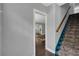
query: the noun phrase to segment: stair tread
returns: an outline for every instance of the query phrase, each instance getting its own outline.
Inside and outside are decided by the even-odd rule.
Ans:
[[[79,55],[79,18],[78,19],[79,16],[78,14],[78,17],[75,17],[75,15],[71,15],[73,16],[69,16],[66,28],[64,35],[64,41],[63,39],[62,44],[60,50],[58,52],[59,55]],[[58,43],[61,44],[61,42]]]

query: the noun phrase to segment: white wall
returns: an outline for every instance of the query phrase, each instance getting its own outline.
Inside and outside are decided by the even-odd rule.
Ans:
[[[65,14],[67,10],[68,9],[63,9],[58,6],[59,5],[53,4],[52,5],[48,7],[42,6],[44,5],[37,3],[39,4],[22,3],[24,4],[20,3],[17,4],[13,3],[14,4],[9,3],[9,4],[7,3],[5,4],[3,4],[3,11],[2,30],[3,30],[2,33],[2,42],[1,40],[2,46],[1,44],[2,48],[2,51],[1,49],[2,54],[0,55],[7,56],[25,56],[30,55],[28,56],[34,55],[34,47],[33,32],[33,9],[35,8],[41,11],[48,13],[47,26],[47,34],[46,49],[47,49],[52,52],[55,53],[55,48],[61,33],[64,26],[64,24],[65,24],[67,19],[66,19],[63,25],[60,30],[60,32],[56,33],[56,28],[57,26],[60,22]],[[67,8],[67,7],[68,6],[64,7]]]
[[[79,13],[79,3],[75,3],[73,4],[74,12],[75,13]]]
[[[74,13],[79,13],[79,6],[78,6],[74,8]]]
[[[41,14],[37,13],[35,13],[35,22],[38,23],[45,23],[45,16]]]
[[[0,2],[0,55],[1,57],[1,52],[2,48],[1,50],[2,44],[1,45],[2,41],[1,43],[2,39],[2,36],[1,38],[2,34],[2,4]]]
[[[69,4],[67,4],[63,5],[62,7],[59,7],[57,4],[55,7],[55,12],[56,10],[55,17],[55,29],[56,30],[59,25],[61,22],[67,11],[69,7]],[[65,20],[60,29],[59,32],[57,32],[55,30],[55,32],[55,48],[61,35],[63,29],[65,25],[69,15],[69,13],[68,13],[66,18],[65,19]]]
[[[74,3],[71,3],[70,5],[71,7],[69,13],[70,14],[74,14]]]
[[[55,8],[55,4],[52,4],[49,8],[48,16],[47,25],[47,40],[46,44],[47,42],[46,49],[53,53],[55,53],[55,11],[56,13]]]
[[[56,30],[58,26],[62,20],[66,13],[68,9],[69,5],[70,4],[65,4],[62,6],[61,7],[57,4],[52,4],[49,8],[48,16],[47,27],[47,43],[46,50],[47,48],[50,52],[55,53],[55,49],[58,42],[60,36],[64,27],[66,22],[69,15],[69,13],[67,16],[64,22],[61,27],[59,32],[56,32]]]
[[[74,14],[79,13],[79,3],[73,3],[71,4],[73,9],[72,8],[73,12],[72,14]]]
[[[39,4],[22,3],[24,4],[20,3],[16,4],[14,3],[10,4],[7,3],[3,5],[3,10],[4,8],[3,13],[3,26],[2,24],[3,28],[3,32],[2,37],[3,38],[2,43],[2,55],[5,56],[29,56],[34,55],[34,46],[33,31],[33,9],[35,8],[41,11],[43,11],[47,13],[48,12],[48,8],[44,6],[43,5],[38,3]]]

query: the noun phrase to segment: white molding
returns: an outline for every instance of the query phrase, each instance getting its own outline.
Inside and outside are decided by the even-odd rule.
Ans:
[[[35,46],[35,22],[34,17],[35,11],[33,9],[33,35],[34,47],[34,57],[35,55],[35,49],[36,51]]]
[[[42,3],[43,5],[47,7],[53,4],[54,3]]]
[[[55,54],[55,51],[48,48],[45,49],[54,54]]]
[[[67,3],[55,3],[59,6],[61,6],[65,4]]]
[[[47,14],[44,12],[40,11],[36,9],[33,9],[33,34],[34,46],[34,57],[36,55],[35,52],[36,54],[35,50],[36,52],[35,45],[36,47],[35,42],[35,21],[34,17],[35,13],[36,12],[40,14],[45,16],[45,49],[46,47],[47,34]]]

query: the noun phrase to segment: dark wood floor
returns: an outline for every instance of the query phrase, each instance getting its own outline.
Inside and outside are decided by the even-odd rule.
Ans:
[[[45,49],[45,42],[40,42],[40,40],[37,44],[36,42],[36,56],[53,56],[55,55]]]

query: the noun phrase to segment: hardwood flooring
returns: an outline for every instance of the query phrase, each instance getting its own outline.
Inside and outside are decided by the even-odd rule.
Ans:
[[[52,53],[46,50],[45,48],[45,41],[42,41],[39,38],[38,41],[36,41],[36,56],[54,56],[54,54],[51,53]],[[36,39],[37,40],[37,39]]]

